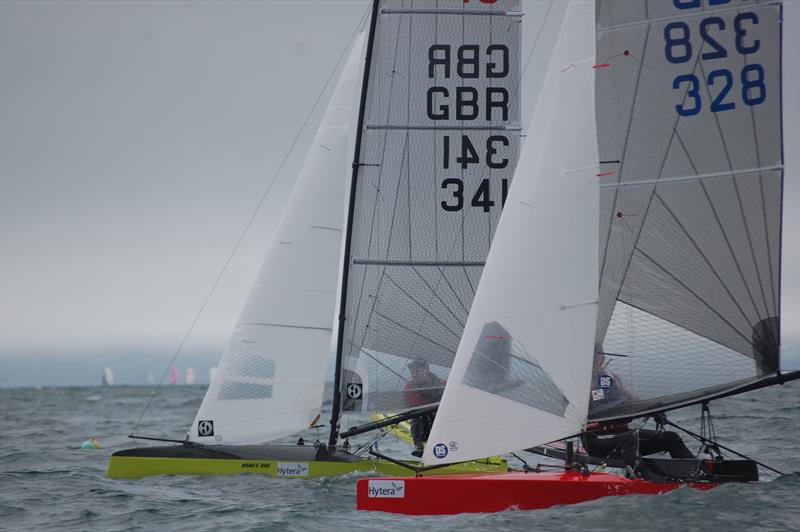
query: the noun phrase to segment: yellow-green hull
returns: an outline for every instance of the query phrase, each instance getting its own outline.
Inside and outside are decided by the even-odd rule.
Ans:
[[[355,472],[374,472],[389,476],[414,476],[414,471],[384,460],[362,460],[354,462],[336,462],[314,461],[299,463],[305,467],[295,468],[287,473],[287,468],[277,469],[280,462],[273,460],[260,460],[256,461],[228,459],[163,458],[123,457],[111,457],[107,473],[109,477],[133,479],[156,475],[227,475],[250,473],[291,478],[312,478],[344,475]],[[471,462],[438,469],[436,474],[446,474],[508,471],[508,466],[504,463],[492,463],[486,462]]]
[[[112,478],[133,479],[156,475],[229,475],[245,473],[260,474],[277,477],[298,478],[310,478],[336,476],[357,472],[374,472],[389,476],[413,476],[414,471],[385,460],[362,459],[346,454],[347,459],[329,460],[260,459],[183,457],[177,456],[139,456],[125,455],[123,451],[112,456],[108,468],[107,475]],[[447,474],[508,471],[508,466],[504,460],[496,458],[480,461],[475,461],[459,464],[436,470],[438,474]]]

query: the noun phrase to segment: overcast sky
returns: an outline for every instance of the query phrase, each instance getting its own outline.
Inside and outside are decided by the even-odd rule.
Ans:
[[[230,2],[0,1],[0,358],[55,355],[67,358],[100,353],[110,359],[144,352],[163,356],[165,364],[180,342],[348,42],[368,7],[367,0]],[[262,260],[272,229],[290,190],[333,86],[332,82],[192,334],[185,350],[221,353]],[[784,278],[784,329],[798,337],[798,175],[786,184],[788,222],[784,270],[795,273],[791,279]],[[523,62],[530,51],[549,1],[524,1]],[[526,97],[535,91],[550,51],[538,46],[525,77]],[[545,43],[563,12],[563,3],[557,1],[541,39]]]
[[[111,359],[133,353],[162,353],[165,364],[180,342],[323,87],[369,6],[367,1],[155,2],[1,1],[0,8],[0,353],[4,359],[48,355],[79,357],[96,352]],[[221,352],[262,261],[272,229],[290,191],[335,82],[334,78],[193,332],[184,351]],[[549,2],[526,2],[524,55],[528,54]],[[548,51],[535,49],[528,78],[541,78]],[[564,9],[556,4],[549,14],[555,23]]]

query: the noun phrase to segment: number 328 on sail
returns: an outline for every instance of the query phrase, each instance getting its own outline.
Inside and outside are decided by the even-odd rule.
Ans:
[[[707,110],[716,113],[735,109],[739,106],[756,106],[764,103],[771,92],[768,87],[778,87],[780,72],[779,65],[765,64],[767,58],[779,56],[773,53],[780,45],[780,13],[779,9],[759,10],[753,5],[721,12],[717,10],[714,16],[703,16],[702,1],[674,0],[674,6],[683,17],[664,24],[662,32],[664,57],[668,64],[665,68],[671,73],[675,67],[684,70],[673,76],[671,85],[675,101],[674,110],[682,117],[693,116]],[[730,3],[730,0],[709,0],[710,5],[719,6]]]

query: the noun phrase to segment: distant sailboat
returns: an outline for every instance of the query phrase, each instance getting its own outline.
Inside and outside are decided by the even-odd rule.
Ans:
[[[195,384],[195,373],[194,368],[190,367],[186,369],[184,377],[186,385],[191,385]]]
[[[176,366],[172,366],[170,374],[170,384],[174,385],[178,384],[179,380],[179,370]]]
[[[103,386],[109,386],[113,385],[114,381],[114,373],[110,367],[105,367],[102,374],[102,379],[101,381]]]

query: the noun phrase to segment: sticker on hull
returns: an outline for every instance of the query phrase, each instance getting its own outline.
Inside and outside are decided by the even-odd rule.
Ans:
[[[368,481],[368,498],[405,498],[405,481],[401,480],[384,480],[377,479]]]

